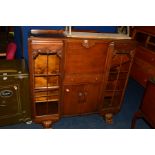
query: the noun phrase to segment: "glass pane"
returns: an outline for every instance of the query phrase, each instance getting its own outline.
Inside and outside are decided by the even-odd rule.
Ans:
[[[106,90],[114,90],[115,89],[116,81],[117,80],[113,81],[108,81],[106,88]]]
[[[113,101],[112,102],[113,106],[120,106],[118,105],[122,102],[120,102],[122,97],[122,91],[116,91],[114,94]]]
[[[48,87],[57,86],[59,86],[59,76],[51,76],[53,77],[48,77]]]
[[[130,62],[129,61],[121,65],[120,70],[122,72],[127,72],[128,71],[130,66]]]
[[[126,80],[125,79],[123,80],[118,80],[116,86],[116,90],[123,90],[125,85]]]
[[[39,88],[42,87],[46,88],[47,86],[47,77],[35,77],[35,88]]]
[[[48,91],[48,101],[58,101],[59,99],[59,90],[51,90],[53,91]]]
[[[103,108],[106,108],[112,106],[112,97],[107,96],[109,97],[104,97]]]
[[[47,92],[43,91],[45,92],[36,92],[35,95],[35,101],[38,102],[43,101],[41,102],[46,101],[47,101]]]
[[[57,55],[49,55],[48,58],[48,74],[60,73],[59,72],[59,57],[58,59]]]
[[[35,74],[47,74],[47,55],[38,55],[34,61],[35,68],[35,72],[34,70]]]

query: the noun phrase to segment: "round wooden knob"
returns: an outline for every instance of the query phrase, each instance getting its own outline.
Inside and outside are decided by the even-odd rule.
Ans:
[[[64,91],[69,92],[70,92],[70,90],[68,88]]]

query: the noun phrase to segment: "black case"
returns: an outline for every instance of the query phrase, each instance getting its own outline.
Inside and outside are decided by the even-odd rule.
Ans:
[[[28,72],[24,58],[20,60],[13,60],[9,61],[5,60],[0,60],[0,126],[13,124],[16,123],[22,122],[26,122],[31,120],[31,109],[30,105],[31,105],[30,101],[29,86],[29,77]]]

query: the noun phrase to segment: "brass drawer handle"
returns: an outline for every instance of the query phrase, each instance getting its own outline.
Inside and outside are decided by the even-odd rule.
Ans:
[[[82,45],[83,47],[88,48],[89,48],[95,45],[95,42],[91,42],[88,40],[83,40]]]

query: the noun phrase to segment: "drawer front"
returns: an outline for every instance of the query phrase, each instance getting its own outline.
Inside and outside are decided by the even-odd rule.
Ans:
[[[37,40],[32,40],[31,45],[32,50],[51,50],[52,52],[56,52],[58,50],[62,49],[63,45],[63,42],[62,41],[44,40],[41,41]]]
[[[107,56],[108,52],[109,43],[95,40],[88,40],[83,39],[79,40],[71,40],[66,43],[67,44],[65,60],[65,72],[68,74],[76,74],[87,73],[85,74],[94,73],[102,73],[104,70]]]
[[[152,52],[142,47],[138,47],[136,50],[136,52],[135,57],[146,61],[152,65],[154,65],[155,67],[155,53]]]
[[[145,66],[149,64],[145,63],[139,63],[138,59],[136,59],[133,64],[132,68],[131,69],[131,75],[130,73],[131,77],[132,77],[143,86],[145,87],[148,80],[149,79],[154,76],[155,76],[155,68],[149,67],[149,68]]]
[[[80,83],[86,83],[86,82],[90,83],[88,82],[93,83],[97,83],[102,81],[103,77],[103,75],[101,74],[95,74],[97,75],[93,74],[94,75],[86,74],[81,74],[83,75],[77,74],[68,74],[64,76],[64,82],[65,84]]]

